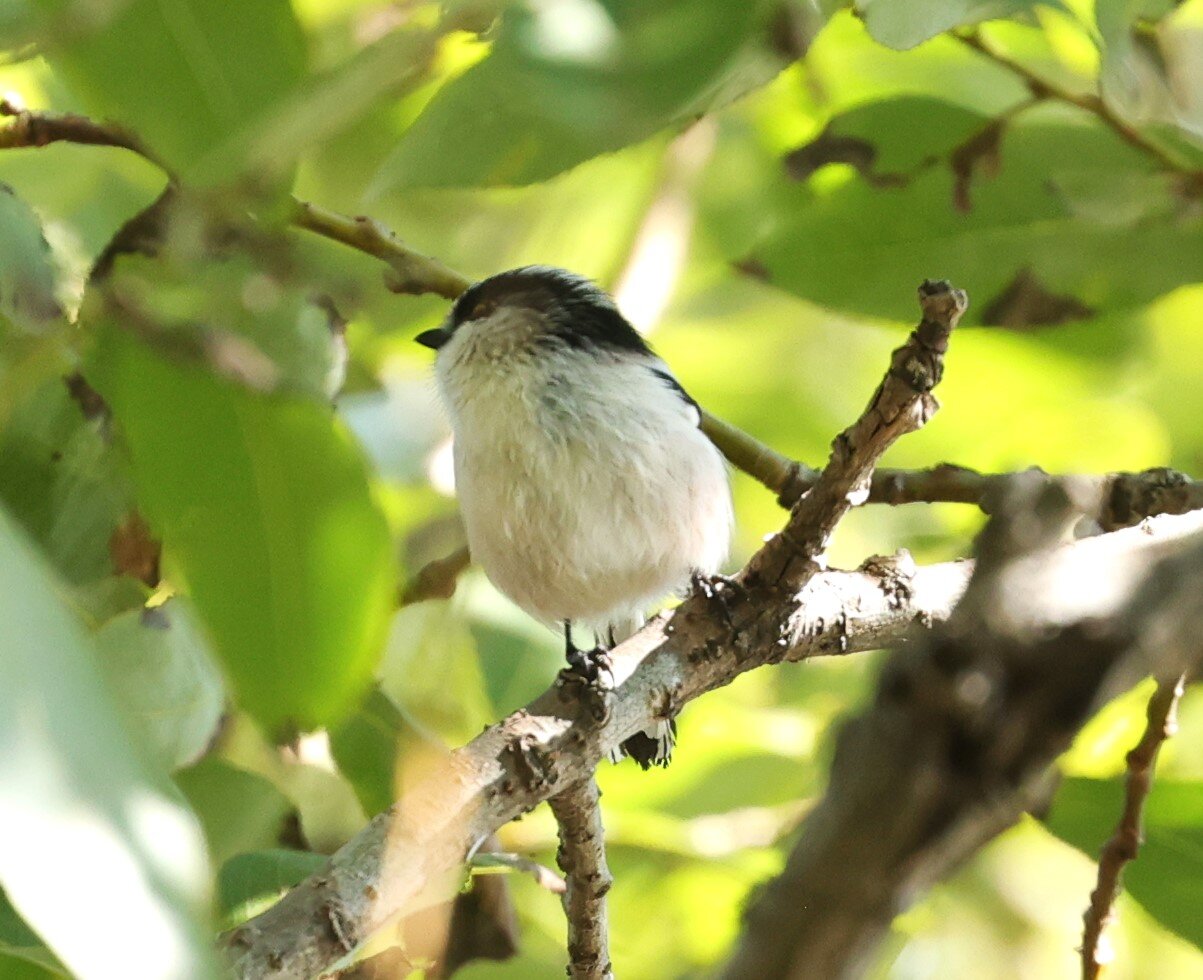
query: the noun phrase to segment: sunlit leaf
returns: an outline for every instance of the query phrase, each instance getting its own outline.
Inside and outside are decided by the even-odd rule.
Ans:
[[[835,181],[817,172],[766,241],[754,250],[750,265],[770,281],[812,301],[851,313],[895,317],[908,308],[915,284],[926,278],[949,278],[966,288],[974,299],[968,320],[1035,326],[1130,308],[1203,275],[1203,216],[1181,212],[1168,179],[1127,195],[1122,188],[1148,175],[1148,164],[1101,127],[1059,111],[1030,112],[1004,130],[996,156],[982,172],[958,177],[950,164],[953,153],[974,133],[972,112],[933,100],[902,98],[848,113],[833,124],[833,131],[864,142],[873,152],[873,173]],[[1060,304],[1018,305],[1016,289],[1035,297],[1054,295]],[[890,169],[889,160],[902,160],[903,167]],[[991,121],[979,116],[981,130]]]
[[[133,735],[154,762],[168,772],[193,761],[209,746],[221,718],[225,697],[222,680],[213,663],[206,643],[185,600],[177,598],[158,608],[126,612],[105,624],[94,637],[100,652],[99,662]]]
[[[0,820],[0,838],[20,845],[0,847],[0,881],[14,907],[72,972],[85,976],[209,976],[212,972],[208,940],[203,931],[205,855],[195,818],[156,784],[142,768],[95,665],[96,652],[83,629],[57,595],[57,582],[6,516],[0,513],[0,668]],[[134,928],[143,939],[137,943],[113,943],[112,937]],[[51,867],[75,869],[68,888]]]
[[[679,128],[702,112],[772,78],[783,62],[753,41],[765,27],[765,4],[710,0],[678,0],[654,4],[629,3],[624,0],[561,0],[531,8],[517,7],[508,10],[490,56],[445,87],[405,136],[378,176],[376,191],[394,188],[519,185],[548,178],[591,157],[640,141],[667,127]]]
[[[238,703],[274,732],[287,725],[309,728],[336,719],[364,687],[378,654],[397,579],[386,525],[371,496],[361,455],[324,405],[251,393],[198,368],[169,363],[110,326],[88,372],[112,406],[130,447],[140,503],[186,579],[193,600],[232,681]]]
[[[97,22],[88,4],[72,0],[36,0],[51,25],[59,19],[76,23],[74,29],[53,32],[50,59],[93,115],[127,125],[176,170],[223,178],[243,136],[266,112],[291,95],[305,72],[305,41],[287,0],[242,0],[234,4],[219,0],[133,0],[111,5],[112,15]]]
[[[1028,11],[1038,6],[1062,6],[1055,0],[856,0],[855,6],[862,13],[872,36],[882,44],[898,49],[909,49],[947,30],[992,19],[1011,16]]]

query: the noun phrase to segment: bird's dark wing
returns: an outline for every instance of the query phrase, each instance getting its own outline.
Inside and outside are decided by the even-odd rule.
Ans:
[[[698,424],[700,424],[700,406],[688,393],[674,376],[666,370],[652,366],[651,372],[661,380],[681,398],[683,402],[692,408],[698,416]]]

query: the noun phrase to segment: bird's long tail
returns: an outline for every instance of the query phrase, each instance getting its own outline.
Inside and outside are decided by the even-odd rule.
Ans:
[[[675,719],[669,718],[657,721],[652,725],[628,738],[616,749],[610,753],[610,761],[616,763],[624,757],[630,757],[646,771],[653,766],[667,767],[675,744],[676,726]],[[643,615],[611,624],[606,635],[597,637],[598,644],[612,648],[639,630],[645,622]]]

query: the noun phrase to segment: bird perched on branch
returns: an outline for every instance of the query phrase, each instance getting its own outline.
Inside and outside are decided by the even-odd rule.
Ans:
[[[638,628],[650,607],[688,584],[692,575],[714,573],[726,556],[733,521],[726,463],[701,430],[698,406],[604,292],[587,279],[557,268],[530,266],[495,275],[464,291],[441,326],[421,334],[416,341],[438,351],[436,373],[453,428],[456,484],[471,553],[495,586],[531,616],[563,631],[570,669],[590,685],[603,684],[609,668],[602,642],[613,644]],[[627,739],[622,748],[645,768],[667,763],[672,744],[672,718],[664,718],[656,727]],[[573,644],[573,623],[593,629],[598,648],[584,653]]]

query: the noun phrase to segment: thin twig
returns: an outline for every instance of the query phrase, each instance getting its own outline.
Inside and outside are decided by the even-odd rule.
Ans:
[[[1122,140],[1152,159],[1164,170],[1187,177],[1187,187],[1203,192],[1203,170],[1145,135],[1121,117],[1097,94],[1075,92],[1037,74],[1024,64],[991,46],[977,30],[950,33],[955,39],[1021,79],[1036,98],[1049,98],[1078,108],[1095,116]]]
[[[166,166],[133,134],[116,124],[98,122],[81,115],[29,111],[9,97],[0,99],[0,117],[10,117],[12,122],[0,129],[0,149],[27,148],[41,147],[57,142],[69,142],[78,144],[122,148],[140,155],[166,172]]]
[[[458,577],[470,564],[471,558],[467,546],[460,548],[443,558],[434,560],[424,565],[414,577],[403,585],[398,596],[398,606],[401,607],[430,599],[441,598],[449,598],[454,594]]]
[[[294,200],[289,220],[292,224],[380,259],[390,267],[387,283],[391,291],[410,294],[433,293],[454,300],[471,284],[471,280],[434,259],[420,254],[406,246],[384,224],[365,216],[349,217],[304,201]]]
[[[563,879],[549,868],[526,856],[509,852],[490,851],[475,853],[468,863],[474,869],[504,869],[529,875],[541,887],[557,895],[564,895],[568,886]]]
[[[1123,870],[1128,863],[1136,858],[1143,839],[1142,821],[1144,804],[1151,789],[1156,762],[1162,744],[1177,732],[1176,710],[1184,689],[1185,675],[1160,681],[1148,704],[1146,727],[1139,742],[1126,756],[1127,772],[1123,813],[1113,835],[1104,846],[1099,858],[1097,882],[1084,917],[1084,928],[1081,958],[1083,980],[1096,980],[1110,959],[1104,935],[1115,917],[1114,904],[1121,890]]]
[[[556,858],[566,877],[567,889],[562,898],[568,926],[569,976],[574,980],[612,980],[613,974],[609,953],[606,896],[613,882],[606,860],[604,831],[600,808],[600,793],[595,779],[591,777],[550,798],[549,803],[558,824],[560,844]]]
[[[905,343],[893,352],[889,369],[859,419],[835,438],[828,463],[805,495],[795,503],[787,526],[754,557],[743,577],[799,588],[819,568],[835,527],[851,508],[867,501],[874,468],[885,451],[901,436],[921,428],[939,407],[931,391],[940,381],[950,336],[969,303],[966,294],[943,281],[925,281],[917,290],[923,318]]]

